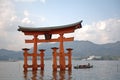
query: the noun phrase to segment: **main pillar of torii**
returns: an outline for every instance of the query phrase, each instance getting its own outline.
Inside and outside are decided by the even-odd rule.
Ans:
[[[57,56],[59,56],[59,65],[56,66],[60,68],[60,70],[65,70],[66,67],[65,62],[65,58],[66,54],[64,52],[64,43],[62,42],[67,41],[73,41],[74,39],[74,37],[66,38],[64,36],[65,33],[72,33],[76,30],[74,29],[82,28],[82,24],[81,26],[82,21],[81,21],[71,24],[59,26],[47,27],[41,27],[37,28],[31,27],[25,27],[19,26],[18,32],[19,31],[21,31],[25,34],[23,35],[33,36],[33,39],[29,40],[25,40],[25,43],[33,43],[33,53],[31,54],[30,55],[27,51],[29,50],[26,48],[22,49],[24,50],[24,70],[27,70],[27,68],[32,68],[33,70],[37,70],[38,67],[44,66],[44,64],[38,65],[37,62],[37,56],[42,56],[40,55],[43,54],[44,54],[44,50],[41,52],[41,54],[39,54],[36,52],[38,51],[37,47],[37,43],[48,42],[58,42],[60,43],[59,48],[59,53],[58,51]],[[26,59],[27,61],[27,56],[32,56],[32,65],[28,65]],[[54,39],[52,39],[52,34],[59,34],[59,37]],[[40,35],[44,35],[45,37],[45,39],[39,39],[38,36]],[[71,54],[71,50],[73,49],[67,49],[69,54],[70,52]],[[44,56],[41,57],[42,62],[44,61],[43,59]],[[69,55],[66,55],[70,58],[71,58],[71,55],[68,56]],[[53,64],[55,64],[54,61],[53,62]],[[70,63],[68,64],[71,64],[71,60]],[[52,48],[53,50],[55,49],[53,48]],[[68,66],[71,67],[71,65]],[[45,68],[40,68],[43,69]],[[52,59],[54,60],[56,59]]]

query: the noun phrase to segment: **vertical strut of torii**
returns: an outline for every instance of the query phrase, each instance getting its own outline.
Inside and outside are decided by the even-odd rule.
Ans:
[[[41,49],[39,54],[37,51],[38,49],[37,47],[37,43],[48,42],[58,42],[60,43],[59,48],[54,47],[53,49],[52,47],[53,53],[53,70],[57,70],[57,68],[60,68],[60,70],[65,70],[65,69],[67,66],[70,71],[72,66],[71,59],[71,50],[73,49],[69,48],[67,49],[68,51],[68,53],[64,53],[64,43],[62,42],[67,41],[73,41],[74,39],[74,37],[66,38],[64,36],[65,33],[72,33],[76,30],[74,29],[82,28],[82,24],[81,26],[82,21],[80,21],[72,24],[59,26],[49,27],[43,27],[37,28],[29,27],[25,27],[19,26],[19,27],[18,31],[22,31],[24,34],[25,35],[33,36],[34,38],[31,40],[25,40],[25,43],[31,43],[35,44],[33,46],[33,52],[31,54],[29,53],[28,52],[29,49],[25,48],[23,49],[24,51],[24,71],[27,71],[27,68],[32,68],[33,71],[38,69],[38,67],[41,67],[42,70],[44,70],[44,51],[46,50]],[[32,56],[32,65],[28,65],[27,61],[27,57],[29,56]],[[41,63],[42,64],[38,65],[37,60],[38,55],[41,59]],[[53,34],[59,34],[59,37],[54,39],[52,37]],[[45,37],[45,39],[39,39],[38,36],[40,35],[44,35]],[[68,56],[68,65],[66,65],[65,60],[65,56]],[[57,65],[56,57],[59,56],[59,65]],[[59,49],[58,53],[57,50],[57,49]]]

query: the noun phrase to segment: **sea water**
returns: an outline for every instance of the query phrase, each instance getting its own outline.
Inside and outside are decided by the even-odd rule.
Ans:
[[[58,69],[57,71],[53,71],[52,68],[52,61],[50,60],[45,60],[45,66],[44,71],[41,71],[39,68],[36,72],[32,72],[32,71],[30,68],[27,73],[24,73],[23,70],[23,61],[10,62],[4,61],[0,61],[0,80],[120,80],[120,61],[84,61],[76,60],[72,60],[72,71],[64,70],[66,71],[61,71]],[[94,66],[92,67],[94,68],[84,69],[74,69],[75,64],[76,65],[82,64],[86,64],[89,63]],[[28,62],[31,64],[31,61]]]

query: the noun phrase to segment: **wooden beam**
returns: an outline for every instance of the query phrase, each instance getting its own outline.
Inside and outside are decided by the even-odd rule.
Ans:
[[[60,42],[58,38],[56,39],[49,39],[51,40],[39,39],[38,38],[37,43],[44,42]],[[63,41],[73,41],[74,39],[74,37],[69,37],[71,38],[63,38]],[[34,43],[34,40],[25,40],[25,43]]]
[[[26,54],[29,56],[33,56],[33,54]]]
[[[51,39],[49,40],[42,39],[38,40],[38,43],[43,42],[59,42],[59,39]]]
[[[25,40],[25,43],[35,43],[33,41],[35,40]]]

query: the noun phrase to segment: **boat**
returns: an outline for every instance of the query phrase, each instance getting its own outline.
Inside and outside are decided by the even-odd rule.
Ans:
[[[90,65],[89,63],[86,65],[78,65],[74,66],[74,69],[82,69],[93,68],[93,65]]]

